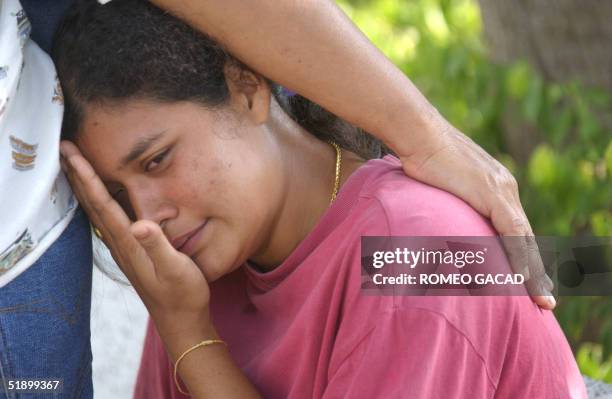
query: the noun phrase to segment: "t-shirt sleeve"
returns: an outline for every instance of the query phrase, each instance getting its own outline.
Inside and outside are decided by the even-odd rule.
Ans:
[[[493,398],[495,388],[481,356],[477,353],[468,339],[440,314],[427,310],[417,309],[395,309],[383,315],[373,330],[357,344],[355,348],[335,370],[330,370],[329,381],[323,395],[323,399],[344,398],[417,398],[435,399],[440,398]]]

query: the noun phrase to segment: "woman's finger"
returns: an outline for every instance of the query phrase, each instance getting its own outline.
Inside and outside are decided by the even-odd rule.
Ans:
[[[68,175],[76,195],[94,224],[100,230],[109,249],[128,278],[131,282],[135,277],[131,268],[132,263],[148,259],[140,244],[134,239],[129,230],[131,222],[121,207],[112,197],[91,166],[80,153],[74,144],[67,142],[62,142],[61,148],[68,171]]]
[[[106,244],[112,244],[114,236],[111,232],[111,229],[107,228],[106,222],[94,208],[89,194],[86,192],[86,188],[83,186],[82,181],[78,176],[74,167],[70,164],[66,170],[66,174],[70,182],[73,191],[79,203],[85,210],[91,222],[101,233]],[[110,248],[112,245],[106,245]]]
[[[142,246],[151,260],[157,279],[162,282],[171,282],[185,277],[194,271],[200,271],[187,256],[177,251],[170,243],[160,228],[156,223],[146,220],[142,220],[134,223],[131,227],[131,231],[134,236]]]
[[[94,212],[83,193],[83,189],[78,179],[77,179],[73,168],[66,165],[66,162],[62,156],[60,162],[63,170],[70,183],[73,193],[82,208],[83,208],[87,215],[93,228],[99,231],[98,232],[94,232],[99,240],[103,242],[105,246],[109,249],[113,258],[119,267],[138,292],[139,290],[139,283],[136,281],[130,268],[125,266],[127,263],[120,256],[113,239],[113,236],[105,226],[103,222],[98,215]]]
[[[102,225],[100,219],[95,215],[84,197],[80,184],[74,174],[74,169],[67,165],[67,161],[62,157],[60,161],[61,166],[64,173],[70,184],[72,191],[78,202],[81,207],[85,210],[92,225],[98,229],[102,230]]]
[[[60,162],[63,171],[70,184],[72,191],[80,206],[84,209],[93,228],[97,229],[101,236],[99,236],[97,232],[95,232],[99,240],[103,241],[108,248],[110,248],[108,242],[112,242],[110,234],[107,234],[102,222],[94,213],[85,199],[79,183],[75,178],[73,169],[67,165],[67,164],[62,155]]]
[[[82,190],[82,195],[84,200],[90,207],[93,213],[97,215],[111,233],[125,234],[129,228],[131,222],[123,210],[119,205],[112,197],[91,166],[83,157],[75,155],[70,157],[68,161],[74,170],[75,181]]]
[[[150,287],[145,287],[150,297],[142,299],[156,321],[167,318],[167,315],[174,315],[178,312],[191,315],[197,325],[201,320],[202,314],[208,307],[210,299],[210,293],[206,279],[200,269],[189,257],[175,250],[156,223],[145,220],[134,222],[130,230],[139,242],[150,260],[150,265],[136,264],[137,272],[151,276]],[[172,330],[185,328],[171,321]]]
[[[112,197],[89,163],[72,143],[62,143],[62,151],[67,161],[71,177],[76,190],[87,211],[96,222],[104,237],[105,242],[110,242],[108,246],[126,276],[135,287],[141,296],[149,295],[157,288],[156,266],[147,250],[135,238],[130,229],[132,222],[118,203]],[[157,230],[163,235],[157,225]]]

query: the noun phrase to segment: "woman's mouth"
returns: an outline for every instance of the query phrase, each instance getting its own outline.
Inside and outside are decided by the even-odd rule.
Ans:
[[[183,253],[188,256],[192,256],[197,248],[197,244],[201,236],[204,229],[208,222],[208,219],[206,219],[203,224],[198,227],[190,232],[172,241],[172,245],[174,246],[176,250]]]

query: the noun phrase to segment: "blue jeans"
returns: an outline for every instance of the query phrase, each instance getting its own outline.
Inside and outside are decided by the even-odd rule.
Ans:
[[[84,212],[79,207],[74,218],[64,232],[36,263],[0,290],[0,399],[35,398],[67,398],[86,399],[94,397],[91,374],[90,317],[92,273],[92,253],[89,223]],[[6,392],[2,387],[2,380],[9,379],[63,379],[63,389],[61,393],[24,393]]]

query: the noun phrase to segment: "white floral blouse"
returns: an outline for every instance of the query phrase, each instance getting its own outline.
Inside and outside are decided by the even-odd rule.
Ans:
[[[30,24],[18,0],[0,0],[0,287],[4,286],[34,263],[60,235],[71,220],[76,208],[76,202],[65,177],[60,171],[59,158],[59,145],[63,106],[63,98],[52,61],[36,44],[29,39]]]

